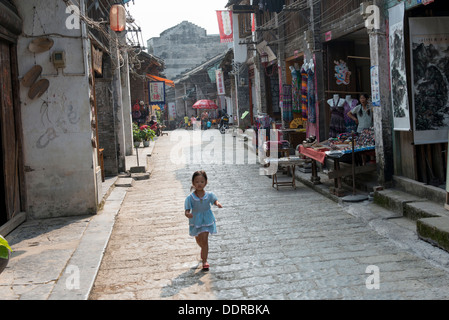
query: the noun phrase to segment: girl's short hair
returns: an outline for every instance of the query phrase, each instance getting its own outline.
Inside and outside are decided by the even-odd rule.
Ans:
[[[195,177],[199,176],[203,176],[205,179],[207,183],[207,175],[205,171],[204,170],[200,170],[195,172],[194,171],[192,178],[192,184],[194,181]]]

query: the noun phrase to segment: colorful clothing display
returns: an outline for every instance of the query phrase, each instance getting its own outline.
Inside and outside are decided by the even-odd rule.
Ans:
[[[283,85],[283,93],[282,91],[283,99],[282,109],[283,115],[283,120],[289,123],[292,119],[293,121],[292,106],[292,86],[290,85]]]
[[[292,112],[299,113],[301,112],[301,101],[300,82],[300,75],[298,71],[294,70],[292,72]]]
[[[344,107],[343,105],[339,106],[343,100],[339,97],[338,100],[332,102],[333,106],[331,106],[331,115],[329,133],[329,137],[331,138],[335,138],[341,133],[347,132],[346,131],[346,129],[344,117]]]
[[[303,121],[307,121],[308,115],[308,102],[307,98],[308,98],[307,94],[308,88],[308,75],[307,71],[303,68],[301,70],[301,107],[302,117]]]
[[[315,88],[315,84],[314,71],[310,68],[308,72],[307,87],[307,105],[308,103],[307,112],[307,118],[310,123],[316,123],[316,109]]]

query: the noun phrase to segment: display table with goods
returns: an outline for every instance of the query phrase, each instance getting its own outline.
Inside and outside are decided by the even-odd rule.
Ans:
[[[333,163],[333,169],[327,173],[329,179],[334,179],[334,187],[330,189],[332,193],[338,196],[343,196],[344,194],[341,183],[341,178],[347,176],[353,176],[358,174],[371,172],[376,170],[375,155],[375,142],[373,129],[367,129],[358,134],[345,133],[341,134],[336,138],[332,138],[319,143],[315,142],[308,142],[304,141],[303,144],[298,146],[298,153],[312,160],[312,175],[311,179],[312,183],[317,184],[321,183],[318,174],[316,161],[324,164],[326,159]],[[351,164],[350,167],[343,168],[341,165],[342,162]],[[354,136],[354,148],[352,145],[352,139]]]

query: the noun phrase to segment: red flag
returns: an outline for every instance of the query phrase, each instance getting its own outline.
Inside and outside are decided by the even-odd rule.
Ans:
[[[229,42],[233,42],[233,26],[232,15],[232,11],[217,11],[216,10],[219,27],[220,37],[220,42],[223,43]]]

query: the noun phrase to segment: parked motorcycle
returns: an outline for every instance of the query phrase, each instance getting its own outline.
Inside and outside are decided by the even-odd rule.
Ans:
[[[150,122],[150,129],[153,130],[156,134],[156,136],[160,136],[162,132],[162,127],[158,122],[153,120],[153,121],[152,125]]]
[[[221,118],[219,125],[219,129],[220,133],[224,134],[226,131],[226,129],[229,129],[229,116],[226,114],[224,114]]]

